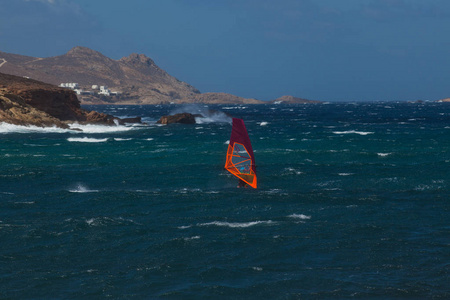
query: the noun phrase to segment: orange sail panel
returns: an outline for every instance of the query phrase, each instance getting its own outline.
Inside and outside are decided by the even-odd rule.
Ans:
[[[252,187],[257,189],[257,179],[255,161],[253,151],[246,128],[242,119],[233,118],[233,123],[229,146],[228,147],[225,168],[231,173]]]

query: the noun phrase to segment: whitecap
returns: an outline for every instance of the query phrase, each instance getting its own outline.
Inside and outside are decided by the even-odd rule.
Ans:
[[[269,124],[270,123],[263,121],[265,122],[260,122],[259,125],[261,126],[265,126]]]
[[[339,176],[350,176],[354,174],[355,173],[338,173]]]
[[[186,194],[192,192],[201,192],[202,190],[197,188],[193,188],[189,189],[187,188],[184,188],[180,189],[174,191],[182,194]]]
[[[127,225],[131,224],[142,225],[129,219],[127,219],[120,217],[116,218],[106,217],[97,217],[95,218],[85,219],[86,224],[90,226],[100,226],[115,225],[119,224],[120,225]]]
[[[79,129],[80,129],[85,133],[101,133],[120,132],[134,130],[137,128],[133,126],[115,125],[116,126],[100,125],[89,124],[83,125],[85,124],[72,123],[74,124],[69,124],[70,128]]]
[[[304,173],[293,168],[289,167],[290,168],[285,168],[284,170],[286,174],[291,174],[300,175]]]
[[[196,240],[196,239],[200,239],[200,236],[195,236],[191,237],[183,238],[185,241]]]
[[[75,189],[70,189],[69,192],[76,193],[87,193],[98,192],[98,190],[92,190],[87,187],[86,186],[82,184],[78,184]]]
[[[178,229],[183,229],[181,230],[186,229],[193,227],[191,226],[193,225],[188,225],[186,226],[179,226]]]
[[[115,141],[128,141],[132,140],[132,138],[114,138]]]
[[[374,132],[367,132],[351,130],[349,131],[334,131],[333,134],[341,135],[344,134],[352,134],[365,135],[374,134]]]
[[[237,222],[237,223],[226,222],[220,221],[216,221],[207,223],[203,223],[197,225],[199,226],[217,226],[221,227],[240,228],[245,228],[257,225],[263,225],[261,224],[267,225],[271,225],[276,223],[270,220],[268,221],[256,221],[241,223]]]
[[[377,153],[377,155],[381,157],[385,157],[392,154],[393,153]]]
[[[55,126],[49,127],[42,127],[30,125],[28,126],[15,125],[7,123],[1,122],[0,123],[0,133],[62,133],[71,132],[72,130],[60,128]]]
[[[100,139],[84,137],[82,138],[68,138],[67,140],[70,142],[79,142],[96,143],[105,142],[109,139],[107,138]]]
[[[311,219],[311,216],[306,215],[302,214],[291,214],[293,215],[289,215],[288,217],[298,219],[305,220],[307,220]]]

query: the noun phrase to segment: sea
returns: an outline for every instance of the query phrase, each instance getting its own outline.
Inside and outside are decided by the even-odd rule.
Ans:
[[[141,116],[144,123],[109,126],[71,124],[71,129],[28,127],[0,124],[0,299],[450,299],[450,104],[433,102],[414,103],[398,102],[337,102],[332,103],[289,105],[224,105],[88,106],[84,107],[120,117]],[[244,119],[253,147],[258,173],[258,188],[237,188],[238,180],[223,168],[231,131],[231,117]],[[155,124],[161,116],[184,111],[203,114],[195,124]]]

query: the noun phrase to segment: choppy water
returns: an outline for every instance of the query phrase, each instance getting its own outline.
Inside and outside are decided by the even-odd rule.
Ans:
[[[223,113],[215,114],[195,125],[158,126],[153,123],[162,115],[181,108],[174,106],[101,106],[94,109],[123,117],[141,115],[149,126],[80,126],[84,132],[70,130],[29,128],[0,124],[0,298],[206,298],[278,299],[339,298],[450,298],[450,105],[443,103],[408,104],[404,103],[338,103],[331,104],[288,106],[217,106],[213,108],[244,120],[251,138],[258,168],[259,189],[236,189],[237,181],[223,169],[227,144],[231,130],[230,119]]]

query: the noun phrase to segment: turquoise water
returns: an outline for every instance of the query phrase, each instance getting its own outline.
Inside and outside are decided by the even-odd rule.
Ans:
[[[154,122],[162,115],[179,110],[204,110],[206,107],[150,106],[108,106],[88,107],[120,117],[142,116],[149,125],[104,127],[100,126],[80,126],[85,132],[69,130],[29,128],[0,124],[0,298],[22,299],[39,298],[108,298],[230,299],[388,298],[411,299],[450,298],[450,256],[450,105],[443,103],[336,103],[329,104],[290,106],[273,105],[213,106],[219,112],[198,120],[201,124],[158,126]],[[231,125],[229,115],[244,119],[255,151],[259,183],[258,190],[236,188],[237,181],[223,169]]]

